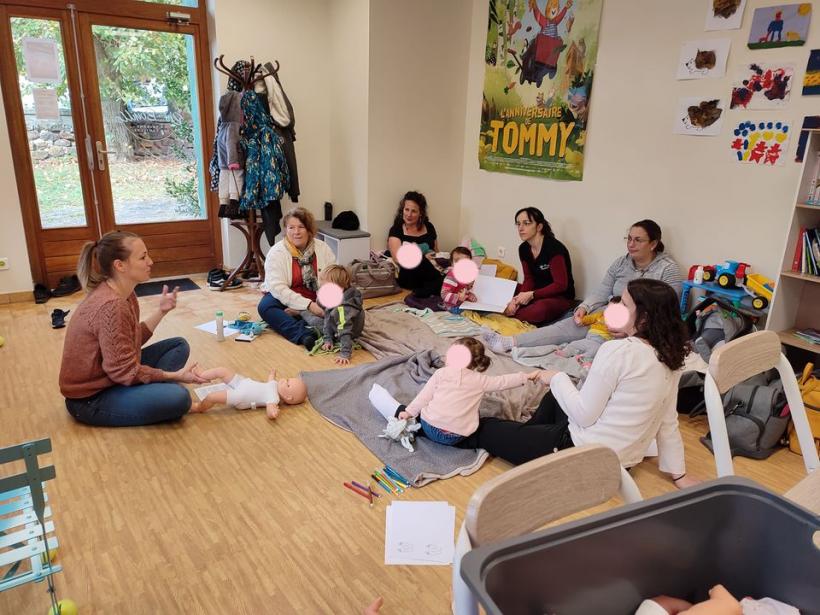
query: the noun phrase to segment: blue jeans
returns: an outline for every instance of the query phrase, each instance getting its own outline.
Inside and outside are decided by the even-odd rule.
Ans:
[[[454,446],[466,438],[464,436],[443,430],[429,424],[423,419],[420,416],[419,419],[424,435],[431,440],[438,443],[449,446]]]
[[[287,306],[277,299],[271,294],[267,292],[258,304],[258,312],[260,316],[271,328],[294,344],[300,344],[303,338],[312,331],[304,321],[291,316],[284,311]]]
[[[177,420],[187,413],[191,405],[191,397],[187,389],[179,383],[157,382],[146,384],[137,384],[129,386],[115,385],[90,397],[82,399],[66,399],[66,406],[69,412],[77,421],[91,425],[116,427],[145,425],[168,421]],[[190,347],[185,339],[178,337],[161,341],[144,348],[141,353],[141,363],[165,371],[177,371],[186,365],[190,352]]]

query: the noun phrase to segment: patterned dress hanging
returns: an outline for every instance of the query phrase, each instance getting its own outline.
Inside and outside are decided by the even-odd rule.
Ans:
[[[249,90],[242,93],[241,106],[244,118],[244,122],[241,132],[241,143],[246,154],[245,169],[245,185],[240,205],[240,211],[246,211],[250,208],[262,209],[268,206],[271,201],[280,200],[283,196],[289,183],[288,169],[282,146],[282,140],[274,131],[271,117],[264,107],[256,92]]]

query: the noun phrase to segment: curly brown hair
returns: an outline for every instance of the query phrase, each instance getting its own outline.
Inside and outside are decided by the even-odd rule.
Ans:
[[[453,343],[465,346],[470,351],[471,357],[471,361],[466,368],[479,372],[483,372],[487,370],[491,363],[491,359],[485,354],[485,348],[483,344],[475,338],[469,337],[461,337]]]
[[[628,282],[627,290],[635,305],[636,310],[635,321],[636,336],[646,340],[655,350],[659,360],[672,370],[680,369],[684,363],[684,359],[690,348],[686,328],[680,314],[678,297],[674,289],[663,281],[645,278],[640,278]]]

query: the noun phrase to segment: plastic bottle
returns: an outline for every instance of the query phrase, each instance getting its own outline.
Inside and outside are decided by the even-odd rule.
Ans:
[[[222,311],[218,311],[216,314],[216,331],[217,341],[221,342],[225,340],[224,331],[224,315]]]
[[[704,270],[703,266],[698,266],[694,274],[693,282],[696,284],[703,284]]]

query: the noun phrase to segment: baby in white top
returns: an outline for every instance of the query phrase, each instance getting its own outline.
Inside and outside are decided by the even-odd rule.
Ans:
[[[218,367],[207,370],[193,369],[194,373],[205,380],[220,380],[227,385],[227,389],[210,392],[202,401],[193,403],[190,412],[195,413],[207,412],[214,404],[225,404],[240,409],[255,408],[265,406],[268,418],[273,419],[277,418],[279,413],[279,403],[294,404],[302,403],[308,397],[305,382],[299,377],[277,379],[275,370],[271,369],[267,382],[260,382],[237,374],[229,368]]]

